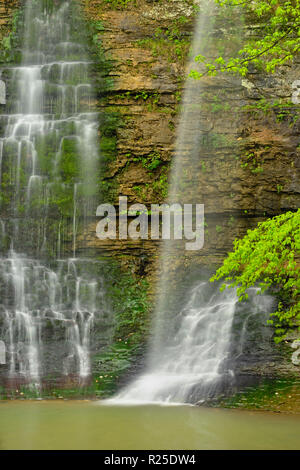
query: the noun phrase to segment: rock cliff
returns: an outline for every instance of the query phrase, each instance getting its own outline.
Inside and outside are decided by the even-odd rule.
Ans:
[[[96,107],[101,111],[99,133],[103,162],[102,195],[106,202],[118,203],[119,195],[127,196],[129,203],[141,203],[149,207],[151,203],[162,203],[167,196],[169,172],[174,155],[177,127],[182,110],[180,106],[184,85],[187,57],[200,3],[189,0],[149,1],[143,0],[78,0],[81,4],[87,23],[91,28],[92,52],[95,56],[94,79],[98,90]],[[281,67],[274,75],[266,76],[253,70],[246,79],[236,79],[229,84],[222,79],[205,79],[203,103],[203,131],[199,147],[199,161],[196,169],[205,207],[205,246],[196,256],[186,255],[184,262],[188,266],[192,261],[200,266],[214,266],[220,264],[232,246],[233,239],[242,235],[260,221],[285,211],[298,208],[300,204],[300,185],[299,106],[291,101],[294,82],[300,78],[300,62],[295,61],[293,65]],[[99,240],[96,236],[96,216],[86,231],[77,238],[77,250],[90,256],[116,258],[125,270],[129,268],[140,278],[149,278],[152,289],[157,276],[157,264],[160,242],[148,240]],[[292,365],[288,354],[270,345],[271,339],[267,333],[267,360],[240,365],[242,375],[292,375],[298,371],[297,365]],[[9,34],[15,9],[19,1],[0,1],[0,41]],[[247,34],[252,34],[256,27],[249,19],[244,29]],[[217,23],[214,34],[222,40],[223,31]],[[101,365],[96,367],[98,373],[102,372]]]
[[[292,102],[293,85],[300,75],[300,62],[296,60],[293,65],[285,66],[269,77],[253,69],[246,79],[237,79],[229,84],[223,79],[204,79],[203,119],[206,141],[199,142],[199,164],[197,170],[205,208],[206,231],[204,248],[192,260],[199,265],[215,265],[220,263],[231,249],[233,240],[244,235],[248,229],[256,226],[258,222],[287,210],[298,209],[300,201],[299,105]],[[101,27],[96,35],[112,65],[108,75],[112,80],[101,104],[102,109],[117,109],[121,116],[121,125],[116,128],[115,153],[106,170],[105,182],[114,183],[112,198],[116,203],[119,194],[128,196],[129,201],[146,204],[162,202],[167,193],[167,178],[173,157],[185,74],[185,64],[199,5],[190,1],[174,0],[168,2],[136,1],[111,1],[93,0],[82,2],[87,19]],[[95,227],[92,223],[89,235],[81,240],[98,251],[107,250],[117,256],[123,254],[135,259],[137,267],[142,263],[144,273],[155,278],[155,262],[158,258],[159,243],[148,241],[99,241],[94,237]],[[283,354],[274,346],[269,349],[269,337],[267,346],[269,358],[265,363],[241,365],[242,373],[264,375],[297,374],[297,368],[290,363],[290,350]],[[258,28],[247,19],[243,30],[245,35],[253,34]],[[222,29],[217,23],[214,34],[222,39]],[[184,263],[189,264],[192,259],[187,255]]]

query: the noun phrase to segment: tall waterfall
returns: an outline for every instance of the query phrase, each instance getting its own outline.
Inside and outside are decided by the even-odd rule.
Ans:
[[[266,314],[272,310],[273,300],[269,295],[257,296],[257,289],[251,289],[248,303],[244,305],[239,302],[235,290],[228,290],[221,292],[206,281],[197,281],[189,290],[183,299],[183,306],[170,321],[168,331],[164,331],[160,342],[155,341],[150,352],[146,372],[118,394],[113,401],[128,403],[148,402],[179,403],[201,403],[218,395],[235,385],[234,358],[242,354],[245,346],[247,323],[250,316],[260,319],[257,324],[262,323],[261,317],[266,318]],[[235,314],[241,318],[243,326],[236,339],[232,331],[233,322]]]
[[[112,401],[129,403],[146,402],[202,402],[220,393],[223,386],[234,383],[234,371],[232,367],[233,335],[232,329],[237,312],[247,322],[248,315],[261,316],[271,310],[272,300],[267,296],[259,296],[258,302],[255,289],[250,293],[249,300],[241,310],[236,292],[232,290],[219,291],[219,286],[210,284],[207,280],[201,281],[192,278],[193,265],[201,265],[201,253],[193,252],[187,253],[181,241],[165,241],[161,255],[161,273],[158,283],[158,292],[153,330],[146,367],[146,372],[122,390]],[[216,189],[216,181],[222,180],[218,174],[216,179],[205,181],[205,166],[214,164],[217,155],[224,150],[221,143],[225,141],[232,128],[237,129],[238,114],[234,110],[240,90],[240,82],[228,75],[222,78],[205,76],[200,81],[187,77],[182,104],[182,110],[178,128],[174,162],[171,173],[168,199],[170,203],[205,204],[205,213],[218,223],[228,208],[224,207],[221,196]],[[218,48],[230,55],[239,44],[241,19],[236,9],[220,21],[220,11],[213,0],[201,3],[201,10],[195,29],[190,62],[186,70],[206,71],[202,65],[195,63],[195,56],[200,55],[213,58],[221,54]],[[219,124],[207,111],[208,102],[214,103],[216,93],[220,94],[225,111]],[[239,337],[240,348],[236,355],[242,354],[245,333],[243,325]],[[234,144],[225,143],[230,152],[234,152]]]
[[[0,339],[4,341],[7,353],[8,380],[39,385],[43,376],[54,370],[65,376],[72,374],[82,382],[90,376],[90,333],[95,319],[100,318],[104,307],[102,280],[92,261],[77,259],[76,242],[79,222],[86,221],[94,211],[99,157],[97,149],[97,114],[93,108],[93,88],[90,79],[90,62],[85,49],[82,29],[75,2],[27,0],[25,7],[22,60],[20,65],[7,67],[2,71],[2,78],[7,79],[9,99],[7,108],[9,113],[0,115],[2,134],[0,141],[1,214],[0,236],[2,257],[0,271]],[[54,352],[44,340],[52,332],[55,340],[62,343],[60,351]],[[63,259],[64,241],[70,242],[73,258]]]

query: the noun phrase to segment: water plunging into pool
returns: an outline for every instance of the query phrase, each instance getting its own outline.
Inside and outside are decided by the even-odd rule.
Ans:
[[[235,291],[230,289],[220,292],[218,285],[212,285],[208,280],[209,274],[204,281],[185,281],[191,276],[189,272],[198,253],[186,253],[183,243],[174,241],[165,241],[161,252],[160,277],[158,283],[158,292],[148,356],[144,372],[111,400],[116,403],[165,402],[172,403],[199,403],[216,396],[234,384],[235,377],[232,356],[234,348],[236,355],[241,355],[246,341],[244,326],[238,337],[239,348],[233,347],[233,326],[236,314],[246,319],[251,315],[265,318],[265,314],[271,311],[273,302],[269,296],[257,296],[257,289],[250,289],[249,300],[242,308]],[[171,172],[168,203],[178,203],[205,204],[205,209],[215,217],[220,212],[218,194],[213,187],[215,182],[206,182],[207,192],[201,187],[199,175],[203,174],[208,155],[214,160],[216,151],[212,152],[208,140],[214,125],[205,112],[204,96],[210,93],[212,97],[222,86],[234,96],[236,84],[232,77],[227,77],[221,84],[205,77],[200,81],[190,77],[186,81],[181,109],[181,116],[177,132],[174,161]],[[215,50],[218,10],[215,1],[201,2],[201,10],[195,28],[194,37],[187,71],[196,70],[203,72],[201,65],[195,63],[195,56],[200,55],[214,57]],[[229,29],[224,35],[224,50],[231,50]],[[210,198],[211,193],[215,194],[215,201]]]

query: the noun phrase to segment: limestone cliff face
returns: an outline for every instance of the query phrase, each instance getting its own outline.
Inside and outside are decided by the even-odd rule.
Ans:
[[[300,186],[299,179],[300,163],[298,106],[291,103],[292,84],[300,75],[300,64],[296,62],[293,66],[281,68],[276,74],[268,77],[254,72],[245,80],[238,79],[226,90],[229,109],[222,108],[223,93],[226,86],[224,81],[206,78],[203,118],[207,130],[206,134],[207,142],[205,152],[201,151],[203,143],[199,144],[199,184],[202,190],[207,225],[205,246],[198,255],[203,264],[220,263],[232,246],[234,238],[242,235],[259,221],[286,210],[299,208]],[[102,26],[98,36],[107,57],[111,59],[113,64],[109,73],[112,83],[101,105],[102,109],[119,109],[123,124],[117,129],[116,150],[113,160],[109,163],[105,180],[115,184],[115,202],[120,194],[128,196],[129,202],[151,203],[162,202],[167,194],[167,180],[174,151],[176,128],[180,114],[179,104],[184,82],[186,60],[195,22],[195,4],[191,1],[174,0],[166,2],[155,2],[140,0],[125,2],[105,2],[100,0],[82,1],[87,19]],[[91,225],[89,234],[83,237],[82,243],[100,250],[109,250],[146,256],[151,260],[156,253],[158,244],[154,242],[101,242],[94,237],[95,226]],[[263,106],[264,101],[272,103],[269,107]]]
[[[300,205],[300,188],[299,105],[292,104],[293,82],[300,78],[300,63],[296,60],[293,65],[283,67],[269,77],[253,70],[246,79],[238,79],[229,86],[221,79],[205,79],[203,115],[206,142],[199,142],[199,162],[197,172],[205,206],[206,231],[204,248],[192,260],[200,265],[220,264],[232,246],[233,240],[244,235],[248,229],[256,226],[258,222],[287,210],[297,209]],[[108,165],[105,180],[115,184],[115,203],[119,194],[128,196],[129,202],[139,202],[147,205],[163,201],[167,194],[167,180],[174,153],[176,130],[180,116],[180,100],[183,88],[187,55],[193,32],[196,16],[194,3],[181,0],[155,2],[142,0],[119,2],[121,1],[81,0],[87,19],[102,25],[97,36],[107,56],[114,61],[108,77],[113,79],[100,109],[118,109],[122,117],[122,124],[117,130],[115,158]],[[91,224],[89,232],[82,237],[81,246],[117,256],[124,255],[135,260],[138,271],[155,277],[155,262],[159,257],[159,243],[151,241],[100,241],[95,238],[95,224]],[[285,357],[270,344],[262,362],[240,365],[241,374],[276,375],[297,373],[297,368],[290,363],[290,352]],[[224,89],[228,106],[224,107]],[[190,261],[188,253],[184,262],[188,265]],[[251,32],[253,25],[249,24],[246,29]],[[223,34],[221,29],[214,34]]]
[[[116,203],[120,194],[128,197],[129,202],[139,202],[147,205],[164,201],[167,195],[170,164],[174,156],[176,129],[180,115],[180,101],[184,83],[186,62],[197,13],[197,4],[191,0],[178,0],[155,2],[142,0],[130,1],[79,0],[89,23],[96,25],[94,40],[103,51],[110,64],[106,77],[109,87],[99,87],[98,106],[106,114],[117,113],[120,119],[115,126],[115,137],[104,139],[104,151],[113,147],[112,157],[106,165],[104,184],[110,187],[110,196]],[[299,105],[291,104],[292,83],[300,77],[300,63],[296,61],[292,67],[285,66],[272,76],[250,73],[246,80],[239,80],[227,90],[227,101],[232,111],[222,109],[224,82],[206,79],[203,118],[206,129],[206,153],[201,152],[203,145],[199,142],[199,163],[197,171],[205,205],[206,228],[205,247],[199,253],[199,262],[206,264],[220,263],[232,246],[233,238],[243,235],[247,229],[256,225],[258,221],[286,210],[298,208],[300,199]],[[159,241],[99,241],[95,234],[96,220],[78,241],[78,249],[115,255],[124,254],[135,260],[142,269],[153,273],[153,262],[158,256]],[[16,0],[1,0],[0,5],[0,36],[9,33],[13,13],[20,2]],[[271,100],[281,100],[281,104],[265,106]]]

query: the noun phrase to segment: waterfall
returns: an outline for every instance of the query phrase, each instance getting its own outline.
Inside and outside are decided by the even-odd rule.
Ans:
[[[235,377],[234,364],[236,360],[243,352],[243,348],[246,342],[245,332],[249,316],[256,317],[260,325],[272,310],[273,306],[273,298],[267,295],[257,296],[258,289],[252,288],[249,294],[249,301],[243,305],[239,302],[235,290],[227,289],[223,293],[206,281],[197,281],[188,291],[182,300],[183,307],[179,309],[169,323],[168,331],[163,331],[159,341],[156,336],[149,354],[146,372],[122,390],[116,397],[108,401],[131,404],[147,402],[170,403],[202,403],[222,394],[235,386]],[[235,314],[242,319],[242,329],[236,339],[232,330]]]
[[[82,384],[90,378],[90,337],[93,324],[103,313],[103,285],[100,267],[94,268],[96,262],[77,258],[76,239],[80,222],[88,223],[88,219],[95,211],[99,157],[97,147],[98,121],[97,114],[93,108],[93,88],[89,78],[91,64],[84,45],[83,30],[74,1],[46,2],[27,0],[25,7],[22,58],[21,65],[7,66],[2,72],[8,83],[8,114],[1,114],[0,162],[1,190],[5,197],[1,198],[0,249],[2,254],[0,270],[0,338],[6,345],[8,367],[7,382],[31,384],[39,387],[44,375],[52,374],[77,377]],[[63,260],[64,237],[70,240],[72,258]],[[60,346],[56,352],[52,339]]]
[[[57,246],[58,226],[52,226],[55,220],[58,225],[61,220],[67,225],[67,219],[73,218],[72,229],[76,228],[73,234],[73,256],[75,253],[77,224],[79,215],[84,221],[93,214],[97,192],[97,178],[99,158],[97,147],[98,125],[97,113],[93,106],[93,88],[89,80],[92,65],[83,44],[77,42],[86,39],[79,34],[81,25],[75,3],[68,0],[53,9],[44,7],[44,3],[27,0],[25,7],[24,45],[21,65],[8,67],[1,72],[8,80],[8,107],[10,114],[0,115],[1,126],[4,130],[4,135],[0,140],[0,155],[2,188],[8,195],[1,205],[1,211],[7,219],[7,232],[10,244],[23,246],[34,255],[40,254],[42,250],[53,253]],[[14,218],[8,217],[13,212]],[[32,236],[37,239],[32,243]]]
[[[235,379],[233,350],[236,356],[242,353],[249,313],[254,316],[262,316],[271,311],[272,301],[268,296],[260,296],[260,300],[256,301],[256,288],[250,293],[249,300],[242,309],[235,290],[227,289],[220,293],[218,285],[211,285],[207,279],[195,281],[194,267],[198,266],[198,278],[202,255],[196,252],[186,253],[182,241],[164,241],[161,254],[160,275],[157,287],[157,296],[154,321],[145,372],[122,390],[112,401],[119,403],[160,402],[167,403],[200,403],[216,396],[233,384]],[[223,203],[221,195],[215,190],[216,180],[205,180],[205,167],[210,164],[213,169],[218,156],[226,147],[233,153],[235,144],[220,144],[225,141],[230,126],[237,130],[238,113],[235,113],[235,96],[239,96],[241,82],[226,74],[223,78],[205,76],[200,81],[187,77],[181,108],[181,116],[178,128],[174,159],[170,179],[168,203],[178,203],[205,204],[205,214],[218,222],[227,210]],[[220,21],[221,12],[214,1],[201,2],[201,10],[196,25],[187,72],[193,70],[204,71],[203,64],[195,64],[195,56],[218,57],[218,41],[222,43],[223,50],[230,56],[238,46],[242,21],[236,9]],[[222,106],[229,103],[221,117],[221,125],[207,110],[208,104],[214,102],[216,92],[222,93]],[[237,349],[232,345],[234,319],[237,314],[245,317]],[[211,249],[206,255],[212,255]]]
[[[102,292],[99,288],[99,283],[85,272],[84,267],[85,260],[79,259],[58,260],[56,271],[42,264],[37,260],[30,259],[11,252],[9,257],[1,259],[0,277],[1,293],[1,314],[4,318],[2,332],[2,338],[7,346],[9,357],[9,377],[14,378],[20,376],[32,383],[38,384],[42,372],[49,371],[48,363],[51,359],[47,344],[42,344],[48,330],[55,331],[56,324],[65,331],[65,343],[61,349],[61,353],[57,352],[56,360],[61,359],[61,369],[65,375],[78,374],[80,378],[84,379],[90,375],[89,346],[89,336],[96,315],[99,315],[99,308],[103,303],[101,299]]]

